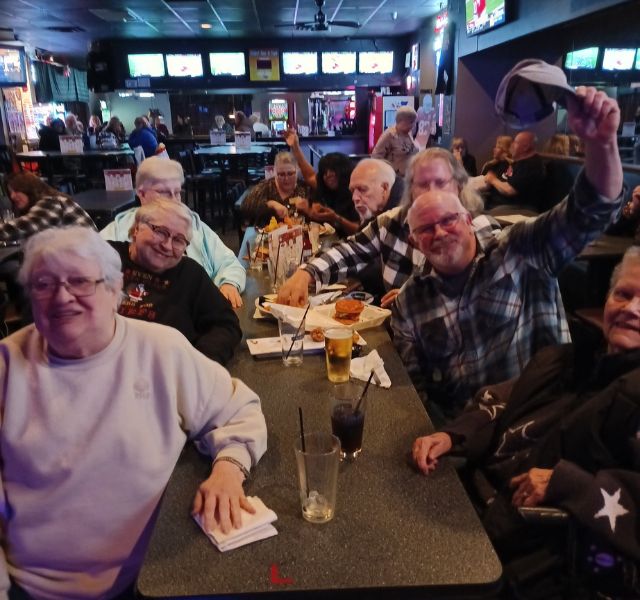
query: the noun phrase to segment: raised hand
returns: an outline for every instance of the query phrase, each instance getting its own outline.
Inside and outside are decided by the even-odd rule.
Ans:
[[[587,142],[591,141],[606,144],[616,141],[617,132],[620,121],[620,111],[616,100],[607,96],[604,92],[598,91],[592,87],[579,86],[576,90],[577,98],[568,96],[567,108],[568,112],[568,122],[572,130],[581,138]]]

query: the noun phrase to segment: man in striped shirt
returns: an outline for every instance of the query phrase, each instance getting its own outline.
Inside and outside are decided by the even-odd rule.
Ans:
[[[536,351],[547,345],[569,342],[569,334],[556,277],[560,270],[610,223],[621,203],[623,182],[616,135],[620,114],[616,102],[594,88],[578,88],[578,98],[569,103],[569,123],[586,144],[585,167],[568,197],[548,212],[529,222],[521,222],[497,234],[473,227],[471,217],[455,195],[445,190],[432,190],[416,199],[408,214],[411,239],[426,257],[429,268],[415,275],[406,283],[396,301],[397,310],[392,319],[394,342],[433,420],[441,422],[458,414],[481,386],[516,377]]]

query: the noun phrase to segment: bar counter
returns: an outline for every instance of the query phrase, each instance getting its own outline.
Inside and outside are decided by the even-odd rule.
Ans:
[[[298,406],[303,407],[306,432],[318,429],[330,431],[329,404],[332,385],[326,378],[324,355],[305,355],[303,366],[285,368],[280,359],[253,360],[244,340],[229,366],[230,373],[246,382],[260,395],[268,429],[268,449],[245,486],[248,495],[258,495],[277,515],[278,536],[220,554],[190,518],[189,511],[197,486],[210,473],[210,461],[189,447],[185,450],[169,482],[137,587],[144,598],[203,598],[252,594],[295,597],[344,597],[373,598],[482,597],[497,590],[502,567],[451,465],[444,459],[436,473],[426,478],[411,467],[406,456],[415,437],[432,431],[432,426],[384,327],[361,331],[370,348],[378,349],[393,384],[389,390],[370,386],[362,455],[354,462],[340,464],[336,513],[333,521],[318,526],[305,522],[301,515],[296,468],[293,447],[298,435]],[[252,319],[255,298],[268,288],[268,274],[249,272],[240,319],[245,338],[278,335],[275,321]]]

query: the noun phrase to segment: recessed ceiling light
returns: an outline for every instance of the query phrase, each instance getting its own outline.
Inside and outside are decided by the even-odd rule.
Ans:
[[[203,29],[211,29],[212,27],[213,26],[209,23],[201,23],[200,27]]]

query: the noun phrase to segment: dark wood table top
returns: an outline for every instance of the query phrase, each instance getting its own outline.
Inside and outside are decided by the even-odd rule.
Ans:
[[[73,200],[85,210],[90,211],[94,210],[103,211],[117,212],[134,205],[136,197],[134,190],[120,191],[107,191],[103,189],[91,189],[73,195]]]
[[[280,359],[253,360],[244,341],[229,365],[229,371],[259,393],[268,427],[268,449],[246,484],[246,493],[258,496],[278,514],[277,536],[225,553],[218,552],[188,516],[196,487],[210,473],[210,461],[188,446],[180,459],[168,485],[137,586],[144,598],[209,598],[250,594],[288,594],[287,598],[314,597],[372,597],[383,593],[385,598],[471,597],[495,591],[502,567],[453,468],[445,458],[436,473],[427,478],[412,469],[406,457],[415,437],[432,431],[432,426],[384,327],[361,331],[370,348],[377,348],[393,384],[389,390],[370,386],[362,455],[354,462],[340,465],[336,514],[331,522],[320,525],[308,524],[301,516],[297,477],[293,447],[298,435],[298,406],[303,407],[306,430],[330,430],[329,406],[332,384],[327,380],[324,355],[306,355],[302,366],[285,368]],[[248,276],[243,307],[239,314],[245,338],[277,336],[275,321],[252,319],[256,297],[269,288],[267,270]]]
[[[619,236],[615,236],[604,234],[587,245],[578,256],[578,258],[587,260],[596,259],[600,259],[621,258],[628,248],[632,246],[634,242],[633,237]]]

